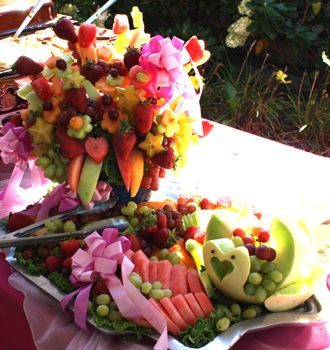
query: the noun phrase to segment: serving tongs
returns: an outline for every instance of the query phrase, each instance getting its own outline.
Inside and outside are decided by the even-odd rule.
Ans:
[[[128,222],[120,218],[108,218],[88,223],[80,230],[71,232],[67,232],[51,234],[45,234],[39,235],[39,233],[43,231],[45,222],[46,222],[55,218],[59,218],[62,220],[66,220],[69,216],[74,215],[95,214],[100,213],[114,206],[117,202],[117,197],[113,196],[106,202],[97,202],[92,210],[88,211],[81,206],[75,209],[51,217],[28,226],[24,228],[5,235],[0,240],[0,248],[4,248],[38,244],[64,241],[74,235],[81,239],[96,231],[100,231],[106,228],[116,228],[120,231],[125,230],[128,226]]]

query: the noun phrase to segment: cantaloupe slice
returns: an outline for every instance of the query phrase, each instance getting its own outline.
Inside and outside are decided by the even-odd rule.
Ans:
[[[206,316],[207,317],[209,317],[210,313],[214,310],[214,306],[212,304],[210,300],[204,292],[196,292],[198,293],[194,293],[194,295],[199,304]]]
[[[179,295],[183,295],[189,293],[189,290],[187,276],[187,269],[182,265],[173,265],[172,267],[170,284],[170,288],[173,296]]]
[[[172,268],[172,264],[168,261],[170,260],[162,260],[158,262],[158,267],[157,265],[158,271],[158,276],[157,280],[162,283],[162,289],[170,289],[170,284]]]
[[[158,281],[158,261],[153,260],[155,261],[150,261],[149,266],[149,282],[153,283],[157,281]]]
[[[196,318],[194,314],[183,295],[179,294],[171,298],[172,301],[175,306],[180,313],[186,324],[190,325],[192,328],[196,319]]]
[[[189,293],[185,295],[184,296],[187,302],[194,314],[196,318],[197,319],[201,317],[206,318],[206,316],[202,309],[201,308],[193,293]]]
[[[144,172],[144,158],[143,151],[137,148],[133,148],[130,154],[131,170],[131,183],[130,187],[131,197],[135,197],[140,187],[142,180]]]
[[[85,160],[86,154],[82,154],[72,159],[71,159],[68,166],[68,183],[71,189],[74,193],[77,193],[80,176],[83,166]]]
[[[97,55],[98,59],[101,59],[107,62],[109,62],[111,58],[112,57],[113,57],[115,51],[112,45],[101,45],[103,46],[98,46],[96,50],[97,51]]]
[[[134,255],[133,260],[134,265],[138,267],[139,274],[141,277],[143,282],[149,282],[149,267],[150,261],[147,256],[146,256],[142,250],[138,250]]]
[[[194,293],[199,292],[204,292],[200,279],[199,274],[196,269],[189,268],[187,271],[187,276],[189,288],[190,292]]]
[[[59,107],[59,100],[57,100],[53,102],[53,109],[49,111],[43,111],[43,116],[46,122],[51,123],[56,123],[57,121],[57,120],[62,113],[62,111]]]
[[[175,306],[170,298],[166,297],[160,299],[161,304],[170,316],[172,319],[180,329],[184,330],[187,328],[186,323],[182,317],[180,313]]]

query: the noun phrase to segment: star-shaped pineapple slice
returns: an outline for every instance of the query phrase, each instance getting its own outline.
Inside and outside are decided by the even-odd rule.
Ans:
[[[79,89],[81,85],[81,84],[85,79],[85,78],[83,75],[82,76],[78,70],[74,72],[74,73],[63,76],[64,80],[64,82],[62,86],[62,89],[67,90],[74,88]]]
[[[155,135],[150,132],[147,132],[145,140],[138,144],[138,147],[146,151],[147,154],[149,158],[151,158],[157,153],[164,151],[164,149],[162,143],[163,139],[163,135],[155,134],[157,135]]]
[[[141,101],[141,97],[136,94],[136,91],[133,85],[126,88],[124,88],[116,87],[116,91],[118,98],[117,104],[123,114],[131,115],[135,106]]]
[[[42,143],[51,144],[54,142],[54,132],[55,124],[51,124],[46,122],[43,117],[37,117],[36,122],[33,126],[28,129],[33,138],[33,144],[38,144]]]

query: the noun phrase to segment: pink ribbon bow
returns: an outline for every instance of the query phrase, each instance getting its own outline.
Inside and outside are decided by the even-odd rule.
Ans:
[[[130,249],[131,243],[125,236],[118,237],[118,229],[109,228],[104,230],[101,237],[96,231],[85,239],[87,247],[86,251],[80,249],[72,256],[72,272],[70,279],[74,286],[79,287],[75,291],[62,298],[61,305],[64,311],[72,298],[77,295],[74,304],[74,319],[77,325],[86,331],[89,331],[86,324],[86,316],[91,288],[97,277],[102,277],[111,295],[123,317],[132,318],[145,318],[162,334],[155,347],[160,350],[166,350],[168,345],[166,321],[161,315],[133,285],[128,278],[134,267],[133,263],[125,256],[125,252]],[[121,266],[121,278],[123,282],[115,274],[119,265]]]
[[[112,189],[111,185],[107,182],[103,181],[99,181],[97,185],[93,195],[91,201],[88,205],[84,205],[85,209],[89,211],[94,207],[94,202],[97,201],[107,201],[109,198],[112,191]]]

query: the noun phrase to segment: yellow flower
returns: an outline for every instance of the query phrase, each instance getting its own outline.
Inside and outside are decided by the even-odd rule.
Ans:
[[[285,79],[287,78],[287,74],[286,74],[281,70],[279,70],[276,75],[277,80],[280,81],[280,82],[285,84],[292,83],[291,79],[290,81],[286,81]]]

